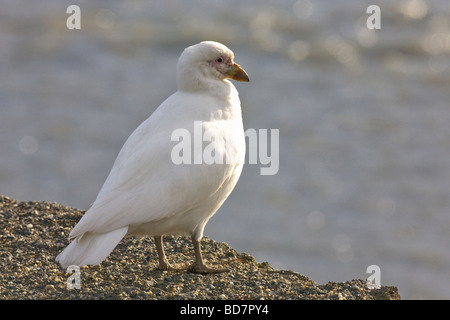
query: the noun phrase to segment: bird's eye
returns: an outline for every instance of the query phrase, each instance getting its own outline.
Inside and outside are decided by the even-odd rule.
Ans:
[[[218,58],[216,61],[219,63],[222,63],[223,61],[223,59],[222,58]]]

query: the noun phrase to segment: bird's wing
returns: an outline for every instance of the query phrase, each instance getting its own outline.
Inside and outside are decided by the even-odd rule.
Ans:
[[[71,238],[78,237],[87,232],[108,232],[127,225],[158,220],[179,213],[186,211],[197,206],[215,193],[230,176],[234,169],[234,165],[216,165],[174,164],[171,159],[171,151],[176,142],[171,142],[171,134],[176,128],[193,126],[193,121],[172,112],[177,108],[171,108],[171,104],[179,103],[179,99],[168,98],[158,110],[135,130],[124,145],[117,158],[109,175],[91,208],[85,214],[70,234]]]

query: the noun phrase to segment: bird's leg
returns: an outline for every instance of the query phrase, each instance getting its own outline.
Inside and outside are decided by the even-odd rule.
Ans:
[[[158,268],[161,270],[169,270],[172,268],[171,267],[166,258],[164,249],[163,245],[162,236],[155,236],[154,238],[157,251],[158,254],[159,266]]]
[[[230,270],[226,268],[215,268],[207,266],[204,262],[201,251],[200,244],[200,240],[195,239],[197,238],[192,237],[192,239],[195,255],[195,262],[187,269],[191,272],[196,273],[206,274],[211,273],[216,273],[229,272]]]
[[[157,267],[161,270],[166,270],[164,271],[171,270],[177,270],[175,271],[185,270],[187,266],[184,264],[182,264],[174,266],[170,265],[166,257],[164,249],[163,244],[162,236],[155,236],[154,238],[157,251],[158,255],[159,266]]]

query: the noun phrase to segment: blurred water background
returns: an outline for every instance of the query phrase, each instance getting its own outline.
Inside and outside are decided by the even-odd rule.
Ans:
[[[98,1],[2,0],[0,6],[0,193],[24,201],[34,200],[56,202],[85,210],[94,200],[126,138],[167,97],[175,91],[175,63],[183,49],[202,40],[216,40],[229,46],[250,76],[251,83],[235,83],[240,92],[246,129],[280,129],[280,168],[276,175],[260,176],[261,164],[246,165],[235,191],[206,227],[205,235],[218,241],[225,241],[237,250],[252,254],[259,262],[267,261],[276,268],[298,271],[319,283],[367,278],[366,267],[377,264],[381,270],[381,285],[397,285],[403,299],[450,299],[450,4],[447,0],[357,1],[335,0],[237,1],[190,1],[106,0]],[[81,30],[66,29],[67,7],[74,4],[81,7]],[[366,7],[374,4],[381,8],[381,30],[368,30]]]

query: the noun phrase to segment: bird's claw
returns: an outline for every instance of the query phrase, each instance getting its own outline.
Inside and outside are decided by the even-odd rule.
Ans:
[[[204,264],[199,264],[195,263],[191,265],[190,265],[187,270],[190,272],[194,273],[205,274],[212,274],[228,272],[231,270],[227,268],[220,268],[210,267]]]
[[[159,264],[158,269],[162,271],[184,271],[188,269],[188,264],[186,263],[179,263],[173,264],[166,263],[162,264]]]

